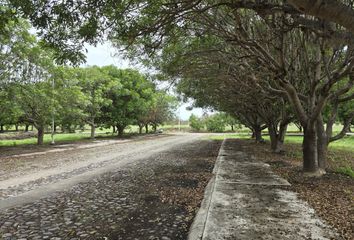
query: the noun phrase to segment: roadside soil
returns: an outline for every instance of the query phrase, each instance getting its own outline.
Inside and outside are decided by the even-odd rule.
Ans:
[[[329,152],[329,169],[326,174],[320,178],[305,178],[301,171],[302,166],[301,153],[301,145],[291,144],[285,145],[285,154],[275,154],[271,152],[268,144],[258,144],[251,140],[238,140],[238,144],[243,145],[243,149],[248,153],[254,156],[259,160],[263,161],[271,165],[273,171],[281,176],[290,182],[291,186],[284,188],[298,193],[299,197],[308,202],[315,210],[318,215],[330,225],[337,229],[343,238],[349,240],[354,240],[354,179],[348,176],[335,172],[336,167],[345,165],[354,166],[354,157],[352,153],[337,151]]]
[[[69,189],[31,203],[5,210],[0,212],[0,239],[13,239],[23,238],[32,239],[132,239],[159,239],[163,240],[186,239],[190,225],[203,198],[204,189],[212,175],[212,171],[221,142],[208,140],[197,140],[187,143],[182,143],[155,153],[151,156],[131,163],[119,168],[98,176],[89,181],[78,184]]]

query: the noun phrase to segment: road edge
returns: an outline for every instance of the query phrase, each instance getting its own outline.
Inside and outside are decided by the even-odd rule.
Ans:
[[[213,192],[215,188],[216,179],[218,170],[220,165],[220,162],[225,154],[224,151],[224,146],[227,139],[224,139],[220,147],[216,161],[212,172],[213,176],[212,177],[209,181],[205,189],[204,194],[203,201],[202,199],[201,205],[197,213],[189,230],[188,236],[187,240],[198,240],[202,239],[204,234],[205,226],[208,216],[212,198]]]

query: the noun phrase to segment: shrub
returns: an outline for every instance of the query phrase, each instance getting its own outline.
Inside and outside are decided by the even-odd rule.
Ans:
[[[200,119],[196,116],[193,114],[192,114],[189,119],[189,124],[192,129],[192,130],[196,131],[200,131],[203,127],[204,129],[204,125],[201,119]]]
[[[207,118],[206,123],[207,130],[211,132],[223,132],[225,129],[226,124],[225,119],[221,114],[216,114]]]

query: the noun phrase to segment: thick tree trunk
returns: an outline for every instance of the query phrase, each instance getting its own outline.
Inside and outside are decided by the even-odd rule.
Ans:
[[[0,132],[4,132],[4,125],[2,123],[0,126]]]
[[[148,124],[146,124],[145,127],[145,132],[147,135],[149,131],[148,127]]]
[[[268,129],[269,134],[270,138],[271,149],[274,153],[277,148],[278,140],[278,135],[276,130],[273,126],[269,126]]]
[[[25,127],[25,132],[28,132],[29,130],[29,124],[26,124]]]
[[[254,134],[255,140],[257,143],[261,143],[265,141],[263,140],[262,135],[262,131],[260,127],[257,127],[252,130],[254,130]]]
[[[114,126],[112,126],[113,130],[112,129],[113,135],[116,131],[116,127]]]
[[[43,145],[44,139],[44,126],[40,126],[38,127],[37,128],[38,132],[37,137],[37,144],[39,145]]]
[[[19,127],[17,123],[15,126],[16,133],[19,129]]]
[[[312,126],[304,128],[304,135],[302,147],[303,149],[303,171],[306,172],[313,173],[317,172],[318,168],[318,162],[317,141],[317,136],[315,126]]]
[[[117,129],[119,138],[120,137],[122,137],[123,136],[125,127],[123,126],[119,126],[118,124]]]

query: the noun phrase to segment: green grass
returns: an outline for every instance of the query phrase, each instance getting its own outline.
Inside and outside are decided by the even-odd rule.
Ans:
[[[216,140],[224,140],[225,138],[240,139],[250,139],[250,136],[247,132],[246,134],[242,133],[234,133],[230,134],[225,134],[213,135],[206,137],[207,139]]]
[[[334,150],[339,150],[350,151],[354,152],[354,136],[347,136],[343,138],[334,142],[330,143],[329,148],[333,149]],[[250,134],[243,134],[237,133],[239,134],[231,134],[213,135],[208,137],[208,139],[218,140],[222,140],[226,138],[248,139],[250,138]],[[290,143],[301,144],[303,140],[303,136],[286,136],[285,140],[285,144]],[[269,136],[263,136],[264,139],[269,141]]]
[[[82,132],[84,133],[72,133],[56,134],[55,137],[55,142],[70,142],[82,140],[91,138],[90,137],[90,133],[86,132]],[[29,145],[33,145],[37,143],[37,138],[26,138],[28,139],[12,140],[0,140],[0,146],[10,146]],[[95,137],[105,137],[112,136],[112,134],[110,133],[102,132],[98,132]],[[51,141],[51,134],[45,134],[44,139],[44,144],[49,144]]]
[[[350,167],[341,167],[337,169],[336,172],[349,176],[352,178],[354,178],[354,170]]]

